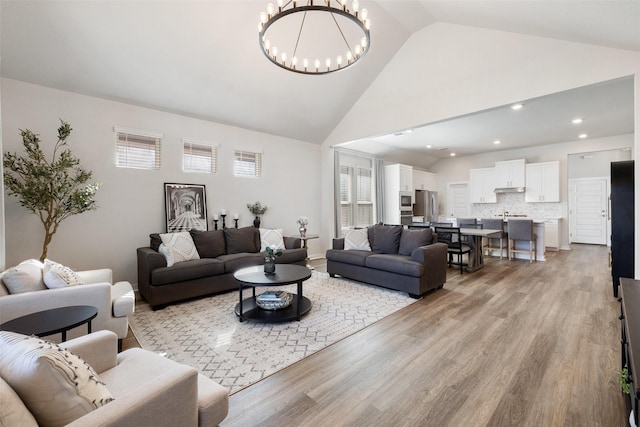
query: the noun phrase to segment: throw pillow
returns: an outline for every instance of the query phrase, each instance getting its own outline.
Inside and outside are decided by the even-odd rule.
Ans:
[[[367,233],[367,229],[354,229],[349,231],[345,234],[344,241],[344,250],[356,250],[371,251]]]
[[[283,238],[282,229],[269,229],[259,228],[261,245],[260,251],[265,252],[267,247],[274,247],[275,250],[284,250],[285,246]]]
[[[234,228],[225,228],[224,232],[227,254],[246,253],[258,253],[260,248],[259,239],[259,229],[251,226],[236,229]]]
[[[167,261],[167,266],[172,266],[173,264],[189,260],[200,259],[200,257],[196,248],[193,240],[189,232],[178,232],[174,233],[168,233],[160,234],[160,237],[165,248],[164,254]],[[166,255],[170,252],[170,256]]]
[[[373,228],[374,237],[372,245],[372,251],[387,254],[397,254],[399,249],[400,240],[403,228],[401,225],[375,225]]]
[[[14,390],[0,377],[0,393],[2,404],[0,404],[0,426],[18,426],[22,427],[27,426],[32,426],[37,427],[37,423],[33,416],[26,407]]]
[[[215,258],[226,253],[224,234],[223,230],[211,230],[207,231],[191,230],[190,232],[198,253],[201,258]]]
[[[161,238],[159,233],[153,233],[149,235],[150,239],[150,248],[156,251],[159,251],[159,247],[162,242]]]
[[[70,268],[47,259],[44,264],[44,274],[43,279],[47,288],[52,289],[70,286],[82,285],[83,283],[77,274]]]
[[[405,229],[402,231],[398,253],[400,255],[407,256],[411,256],[414,249],[430,244],[432,239],[432,231],[429,227],[424,229],[412,230]]]
[[[2,280],[10,294],[14,294],[35,291],[43,290],[47,289],[43,280],[43,263],[38,260],[32,259],[21,262],[21,263],[5,271],[2,276]]]
[[[12,332],[0,331],[0,375],[19,396],[40,425],[47,426],[56,426],[65,425],[113,400],[111,395],[95,371],[83,360],[61,347],[35,337],[29,337]]]

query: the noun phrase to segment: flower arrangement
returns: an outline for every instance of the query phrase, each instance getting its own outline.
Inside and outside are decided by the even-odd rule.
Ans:
[[[300,226],[305,227],[308,223],[308,217],[304,216],[300,216],[297,218],[297,222]]]
[[[278,250],[276,245],[271,245],[266,247],[266,251],[268,255],[268,256],[274,257],[280,256],[283,254],[282,250],[279,249]]]
[[[262,206],[260,202],[256,201],[255,203],[251,204],[247,204],[247,207],[253,215],[258,216],[262,215],[266,212],[267,208],[267,206]]]

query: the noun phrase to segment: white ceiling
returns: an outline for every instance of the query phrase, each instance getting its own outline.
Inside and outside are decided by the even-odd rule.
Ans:
[[[454,23],[607,46],[640,52],[640,0],[599,1],[557,0],[485,1],[361,0],[362,7],[368,7],[372,23],[371,50],[361,63],[342,72],[321,76],[304,76],[284,71],[267,61],[258,48],[257,26],[259,13],[265,9],[265,1],[10,1],[0,2],[1,76],[69,91],[107,98],[309,142],[322,143],[412,33],[435,22]],[[566,122],[579,114],[585,118],[582,129],[592,137],[633,132],[633,100],[628,89],[633,80],[625,80],[527,101],[525,108],[517,113],[502,109],[427,126],[409,135],[394,138],[380,137],[368,145],[384,150],[397,144],[423,149],[429,140],[435,148],[445,146],[462,154],[495,149],[491,142],[496,138],[503,140],[500,150],[515,142],[530,145],[552,142],[551,135],[574,141],[577,129]]]

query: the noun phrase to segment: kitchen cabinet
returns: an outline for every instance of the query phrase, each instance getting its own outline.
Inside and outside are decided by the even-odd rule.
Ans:
[[[506,188],[517,187],[525,187],[525,159],[520,159],[516,160],[495,162],[497,178],[496,187],[501,188],[508,187]]]
[[[394,192],[403,191],[408,191],[413,192],[413,170],[412,166],[400,164],[385,165],[385,175],[388,182],[392,183],[392,188],[389,190]]]
[[[549,162],[526,164],[526,182],[525,201],[530,203],[541,202],[560,202],[559,186],[560,182],[559,171],[559,161],[553,161]]]
[[[405,192],[411,194],[411,204],[415,203],[415,193],[413,189],[413,168],[410,166],[399,164],[386,165],[384,177],[385,184],[384,189],[385,195],[384,222],[392,224],[401,224],[403,215],[409,215],[408,221],[411,223],[412,207],[410,206],[403,210],[401,207],[400,193]]]
[[[416,190],[420,190],[437,191],[436,175],[432,173],[423,171],[413,170],[413,188]]]
[[[496,168],[483,168],[481,169],[470,169],[470,199],[471,203],[496,203],[497,200],[495,192],[496,184]]]
[[[544,236],[545,247],[550,248],[554,250],[559,250],[559,220],[555,219],[549,219],[545,221],[544,227],[545,231]]]
[[[399,165],[400,187],[400,191],[414,191],[413,184],[413,169],[411,166],[403,165]]]

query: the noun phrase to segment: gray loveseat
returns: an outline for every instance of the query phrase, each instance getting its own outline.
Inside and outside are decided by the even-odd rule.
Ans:
[[[261,244],[259,229],[254,227],[243,228],[227,228],[223,230],[190,232],[199,255],[200,259],[180,262],[168,267],[164,256],[158,252],[161,242],[159,234],[150,234],[150,247],[137,248],[138,288],[141,296],[155,309],[177,301],[218,293],[239,288],[233,276],[234,271],[246,267],[264,264],[265,252],[260,252]],[[276,258],[276,263],[285,263],[306,265],[307,249],[301,247],[301,240],[297,238],[284,237],[285,248],[282,255]]]
[[[327,271],[331,276],[339,275],[343,277],[405,292],[417,299],[432,289],[441,288],[446,281],[447,267],[447,244],[437,243],[435,235],[431,229],[409,230],[397,225],[379,225],[368,227],[367,234],[370,250],[345,249],[345,238],[333,239],[333,248],[326,251]]]

